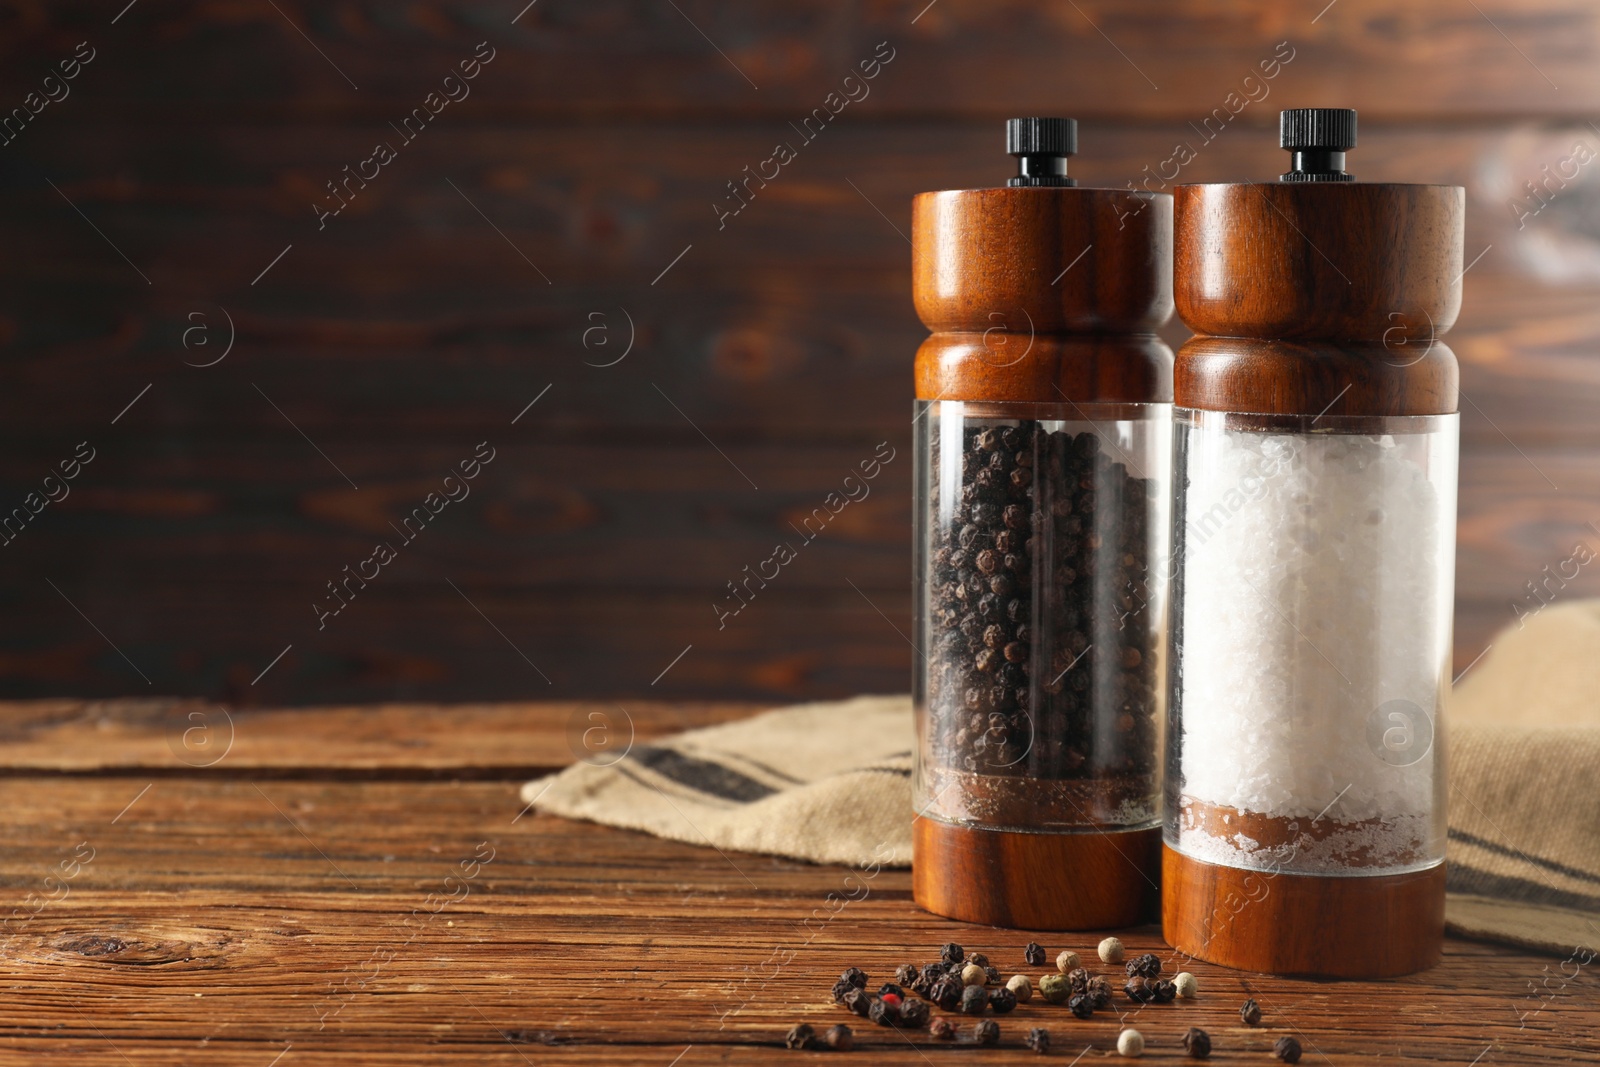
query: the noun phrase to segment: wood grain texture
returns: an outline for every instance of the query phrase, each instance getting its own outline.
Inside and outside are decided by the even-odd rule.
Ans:
[[[895,466],[726,631],[717,631],[710,599],[832,489],[836,463],[909,438],[908,365],[925,334],[910,302],[910,197],[930,189],[992,185],[1006,175],[998,121],[1013,112],[1074,110],[1085,122],[1073,171],[1087,185],[1238,180],[1284,169],[1269,126],[1278,106],[1350,103],[1362,109],[1359,178],[1467,186],[1465,312],[1449,339],[1462,364],[1463,494],[1457,669],[1470,663],[1542,566],[1564,559],[1589,520],[1590,450],[1600,447],[1599,187],[1589,166],[1542,205],[1524,189],[1594,139],[1594,12],[1576,3],[1388,6],[1343,0],[1321,15],[1280,3],[1081,5],[1058,12],[942,0],[923,14],[892,5],[682,6],[542,1],[523,15],[453,2],[260,6],[199,2],[115,11],[75,2],[0,8],[0,106],[14,106],[86,38],[99,55],[0,155],[0,238],[12,253],[0,266],[0,508],[14,507],[83,439],[101,449],[95,464],[0,555],[0,693],[116,695],[151,688],[42,579],[52,580],[165,691],[239,702],[525,698],[544,682],[446,583],[452,579],[538,664],[576,696],[638,695],[688,643],[696,646],[653,690],[764,699],[903,689],[914,654],[905,640],[909,472]],[[309,600],[436,471],[488,436],[505,463],[330,631],[300,640]],[[500,51],[472,88],[320,232],[310,203],[484,38]],[[791,128],[883,39],[899,50],[863,99],[803,146]],[[1298,49],[1270,89],[1212,137],[1195,129],[1283,39]],[[721,229],[713,205],[785,138],[801,155]],[[224,337],[224,308],[238,329],[230,357],[205,369]],[[696,23],[762,87],[753,91],[695,28]],[[198,311],[212,348],[183,347]],[[298,427],[362,487],[355,491],[294,428]],[[256,686],[250,682],[291,639],[296,647]],[[1586,569],[1563,595],[1600,591]],[[1168,181],[1177,143],[1196,156]],[[764,488],[756,492],[715,451],[720,448]]]
[[[852,1018],[830,1002],[828,986],[847,965],[887,978],[896,964],[932,957],[951,938],[988,954],[1003,971],[1035,974],[1020,958],[1027,939],[1092,958],[1098,936],[998,930],[937,919],[914,906],[908,872],[883,869],[841,907],[864,872],[695,847],[533,814],[519,817],[518,780],[423,780],[435,754],[418,747],[417,781],[360,781],[373,760],[402,770],[409,737],[438,737],[440,723],[459,723],[461,768],[504,738],[508,713],[520,712],[534,748],[558,733],[570,707],[382,709],[375,720],[356,708],[306,711],[262,711],[249,732],[272,743],[280,772],[300,764],[302,781],[263,777],[258,768],[223,760],[203,776],[154,778],[135,769],[67,778],[27,773],[54,750],[65,767],[106,731],[134,750],[152,751],[167,730],[157,705],[100,704],[16,762],[0,747],[0,804],[8,814],[0,889],[12,902],[0,963],[8,994],[0,1008],[0,1063],[161,1064],[380,1063],[598,1064],[755,1063],[780,1059],[782,1034],[798,1020],[821,1026]],[[1183,1062],[1176,1041],[1190,1024],[1210,1030],[1217,1062],[1267,1060],[1276,1037],[1296,1033],[1311,1056],[1342,1066],[1382,1058],[1400,1064],[1586,1062],[1600,1055],[1597,1008],[1579,984],[1541,1006],[1527,991],[1559,961],[1483,944],[1448,940],[1442,964],[1423,975],[1381,983],[1332,983],[1252,976],[1170,954],[1151,925],[1116,931],[1131,952],[1151,951],[1199,976],[1199,998],[1080,1021],[1037,998],[1002,1021],[1002,1047],[983,1052],[993,1062],[1037,1062],[1020,1042],[1028,1026],[1048,1026],[1058,1055],[1105,1058],[1124,1023],[1146,1033],[1148,1062]],[[874,1063],[919,1065],[952,1052],[921,1037],[859,1026],[860,1055]],[[25,733],[46,708],[3,705],[0,722]],[[1263,1027],[1241,1027],[1237,1007],[1247,995],[1263,1005]],[[94,855],[66,880],[60,865],[83,842]],[[684,719],[710,722],[723,710],[682,706]],[[461,861],[487,852],[474,877],[464,879]],[[327,742],[342,736],[344,756],[329,760]]]
[[[1162,935],[1177,951],[1244,971],[1343,978],[1378,979],[1398,977],[1433,968],[1443,956],[1446,870],[1442,863],[1420,872],[1372,877],[1344,877],[1247,870],[1204,862],[1162,845]]]
[[[986,926],[1062,931],[1091,930],[1140,925],[1150,921],[1158,904],[1160,829],[1053,834],[1014,833],[959,826],[920,817],[913,822],[913,897],[919,906],[935,914]]]

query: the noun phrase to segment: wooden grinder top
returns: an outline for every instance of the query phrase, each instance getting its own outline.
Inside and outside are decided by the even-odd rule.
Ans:
[[[1175,299],[1179,316],[1198,336],[1182,346],[1175,368],[1175,402],[1181,407],[1274,414],[1377,415],[1443,414],[1457,411],[1457,365],[1453,353],[1438,340],[1455,324],[1461,301],[1464,189],[1454,186],[1356,183],[1343,170],[1344,147],[1354,147],[1354,111],[1285,112],[1284,144],[1295,151],[1295,168],[1278,182],[1187,185],[1175,189]],[[1312,152],[1290,144],[1292,115],[1348,116],[1347,138]]]
[[[1009,187],[929,192],[914,197],[912,225],[914,302],[920,319],[933,333],[919,348],[916,365],[917,398],[1060,403],[1091,401],[1142,402],[1171,400],[1171,351],[1153,332],[1169,319],[1173,310],[1171,272],[1172,198],[1166,194],[1077,187],[1065,174],[1065,157],[1077,148],[1074,125],[1069,150],[1031,155],[1008,143],[1024,172]],[[1071,120],[1011,120],[1036,123]]]

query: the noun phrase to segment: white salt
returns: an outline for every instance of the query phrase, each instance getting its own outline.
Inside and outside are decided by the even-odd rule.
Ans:
[[[1288,853],[1287,869],[1328,871],[1349,863],[1369,867],[1409,866],[1440,853],[1443,809],[1439,709],[1448,684],[1455,497],[1455,422],[1432,434],[1377,435],[1256,433],[1208,426],[1189,429],[1181,661],[1182,795],[1194,801],[1316,826],[1315,841],[1303,839]],[[1383,758],[1369,741],[1369,723],[1381,704],[1407,700],[1432,722],[1434,750],[1404,766]],[[1183,819],[1178,844],[1185,852],[1231,865],[1262,866],[1285,862],[1285,849],[1265,849],[1242,834],[1220,838]]]

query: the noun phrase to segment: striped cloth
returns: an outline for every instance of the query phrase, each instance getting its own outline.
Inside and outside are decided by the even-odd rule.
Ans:
[[[1582,966],[1600,954],[1600,599],[1555,606],[1521,619],[1492,643],[1488,655],[1471,667],[1453,698],[1448,726],[1450,766],[1447,923],[1452,933],[1553,951]],[[546,813],[592,821],[728,851],[762,853],[859,868],[910,864],[912,719],[909,697],[883,696],[781,708],[738,722],[693,730],[653,744],[634,744],[624,757],[598,755],[523,787],[523,801]]]

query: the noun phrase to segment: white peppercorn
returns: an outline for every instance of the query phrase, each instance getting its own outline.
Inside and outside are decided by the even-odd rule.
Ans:
[[[963,984],[967,986],[982,986],[986,985],[988,978],[985,967],[972,963],[968,963],[962,968],[961,977]]]
[[[1033,992],[1032,982],[1027,976],[1019,974],[1013,976],[1007,981],[1006,986],[1015,996],[1019,1002],[1025,1003],[1031,1000]]]
[[[1077,953],[1064,949],[1056,958],[1056,964],[1060,973],[1067,974],[1080,966],[1080,959]]]
[[[1133,1058],[1141,1056],[1145,1046],[1144,1038],[1139,1031],[1132,1029],[1125,1029],[1118,1034],[1117,1051],[1121,1056]]]
[[[1173,982],[1179,998],[1191,999],[1197,994],[1197,981],[1194,975],[1188,972],[1181,972],[1174,977]]]
[[[1124,947],[1121,941],[1115,937],[1107,937],[1099,943],[1098,954],[1101,960],[1106,963],[1120,963],[1124,957]]]

